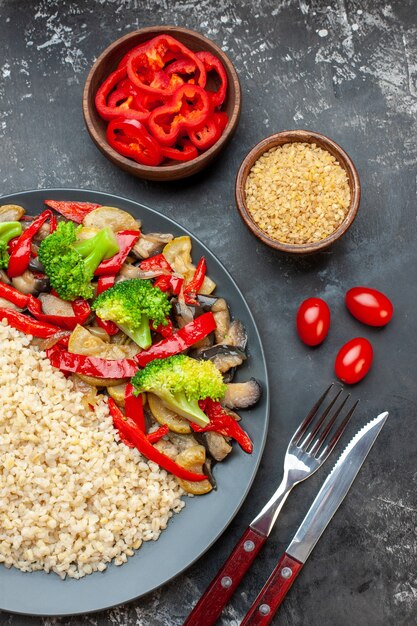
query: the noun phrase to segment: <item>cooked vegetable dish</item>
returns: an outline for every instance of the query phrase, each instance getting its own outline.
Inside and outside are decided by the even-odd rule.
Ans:
[[[193,265],[191,239],[187,236],[175,237],[170,233],[145,233],[139,220],[121,209],[91,203],[47,200],[45,211],[36,217],[27,216],[23,207],[12,205],[0,206],[0,319],[15,329],[33,337],[32,344],[45,351],[51,364],[73,380],[76,390],[82,392],[86,407],[94,407],[98,397],[107,404],[122,445],[137,449],[145,457],[173,475],[186,492],[197,495],[208,493],[215,485],[211,466],[227,457],[235,440],[245,452],[252,453],[252,443],[235,410],[249,407],[260,399],[261,387],[257,381],[233,382],[235,371],[246,358],[247,333],[239,320],[232,321],[226,299],[213,295],[216,285],[208,276],[205,258]]]

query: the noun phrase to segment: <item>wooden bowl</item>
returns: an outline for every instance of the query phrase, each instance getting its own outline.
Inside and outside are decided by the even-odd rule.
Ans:
[[[336,241],[348,230],[355,218],[359,207],[360,199],[360,183],[358,173],[354,164],[346,152],[336,143],[322,134],[305,130],[293,130],[280,132],[264,139],[253,147],[243,161],[239,169],[236,180],[235,193],[237,207],[243,220],[253,234],[270,247],[287,253],[298,254],[314,253],[327,247]],[[245,190],[247,177],[252,167],[259,157],[270,149],[291,142],[313,143],[332,154],[346,172],[351,195],[350,203],[347,214],[340,226],[329,236],[317,242],[301,244],[294,244],[284,243],[269,236],[255,223],[247,206]]]
[[[241,91],[238,76],[232,63],[226,54],[213,42],[197,32],[184,28],[173,26],[156,26],[143,29],[127,34],[110,45],[99,57],[91,69],[86,81],[83,94],[83,114],[87,129],[92,139],[101,152],[111,161],[120,168],[138,177],[151,180],[166,181],[179,179],[187,177],[200,171],[213,161],[228,142],[236,130],[240,115],[241,107]],[[97,113],[94,102],[96,93],[99,87],[111,72],[115,70],[122,57],[132,48],[160,34],[168,34],[174,37],[194,51],[209,51],[221,60],[227,73],[228,83],[226,98],[222,108],[228,115],[229,119],[227,126],[221,137],[213,146],[193,160],[185,162],[181,162],[170,160],[158,166],[145,166],[121,155],[108,145],[106,138],[107,123]],[[209,80],[207,86],[216,88]]]

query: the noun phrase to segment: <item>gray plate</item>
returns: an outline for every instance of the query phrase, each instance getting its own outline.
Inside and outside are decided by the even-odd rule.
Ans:
[[[3,197],[0,204],[12,203],[24,206],[29,214],[42,212],[44,199],[89,201],[119,207],[142,219],[145,231],[173,232],[176,236],[187,234],[192,236],[194,260],[205,255],[210,276],[218,285],[216,293],[224,296],[229,303],[233,316],[243,321],[248,333],[248,359],[239,369],[237,380],[245,380],[253,376],[261,382],[263,390],[262,401],[252,409],[242,412],[244,426],[254,442],[253,455],[246,455],[235,443],[233,452],[226,461],[216,466],[214,472],[219,488],[207,495],[186,500],[186,506],[181,513],[173,517],[157,542],[148,542],[122,567],[111,566],[103,573],[94,573],[79,580],[68,579],[63,582],[57,575],[40,572],[23,573],[14,568],[8,569],[0,565],[0,609],[23,614],[59,616],[97,611],[133,600],[161,586],[189,567],[218,539],[241,507],[256,474],[266,440],[269,408],[268,382],[265,360],[260,338],[254,320],[241,292],[227,270],[202,243],[177,223],[149,208],[127,199],[99,192],[64,189],[52,189],[23,192]]]

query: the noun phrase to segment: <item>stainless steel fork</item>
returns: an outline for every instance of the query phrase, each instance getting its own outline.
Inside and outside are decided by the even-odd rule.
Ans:
[[[185,622],[183,626],[211,626],[215,623],[237,587],[267,539],[278,516],[292,488],[313,474],[329,456],[343,433],[359,401],[355,402],[349,411],[343,416],[343,410],[351,394],[338,402],[343,390],[341,388],[323,411],[319,412],[334,385],[332,383],[319,399],[294,434],[288,446],[284,461],[284,475],[281,483],[269,501],[251,523],[235,547],[225,564],[220,570]],[[340,425],[335,425],[340,414]]]

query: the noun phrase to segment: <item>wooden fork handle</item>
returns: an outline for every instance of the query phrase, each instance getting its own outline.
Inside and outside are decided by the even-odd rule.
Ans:
[[[240,626],[265,626],[270,623],[277,610],[281,604],[301,569],[303,564],[286,553],[284,553],[271,575],[262,589],[243,620]]]
[[[266,541],[267,537],[261,534],[249,527],[245,532],[237,544],[227,560],[207,589],[184,623],[184,626],[213,626],[218,619],[223,609],[227,604],[243,577],[253,562],[255,558]]]

